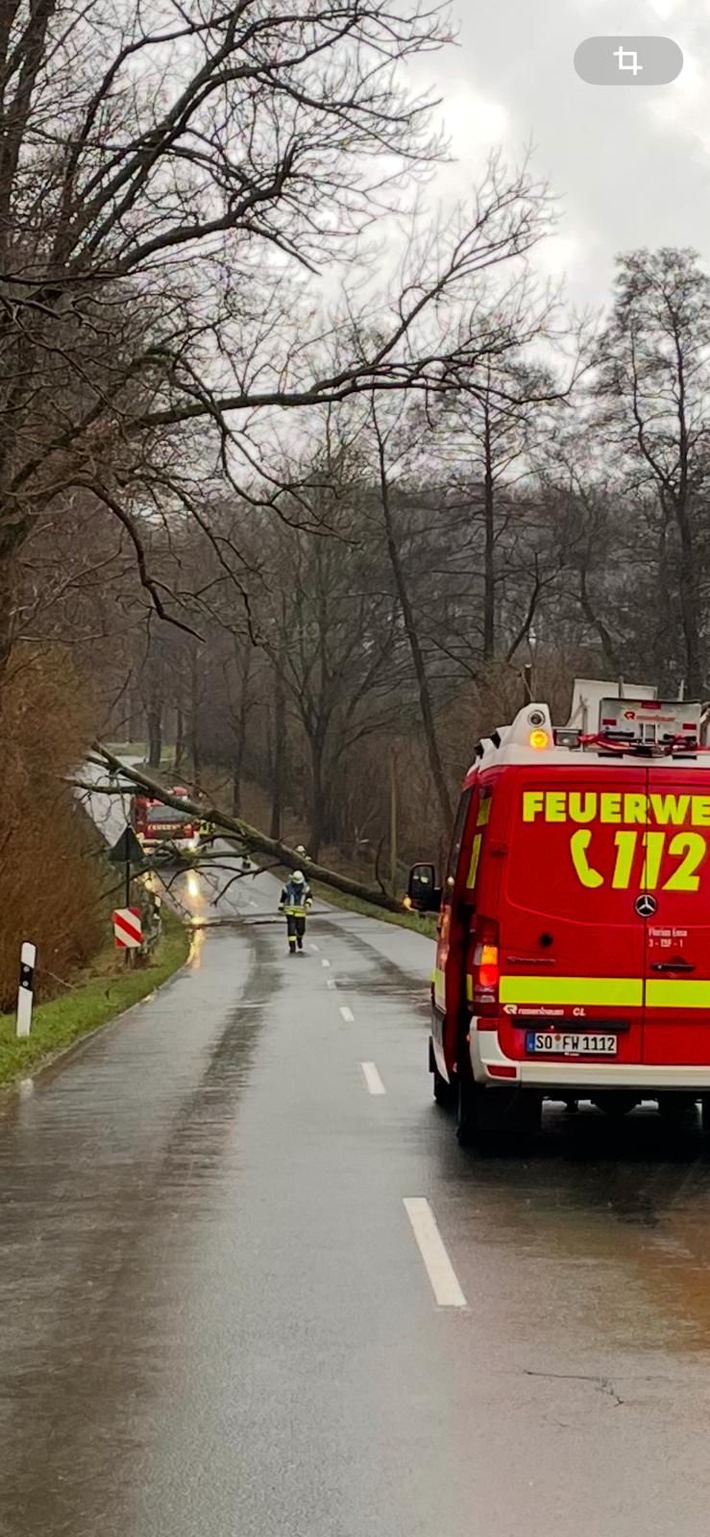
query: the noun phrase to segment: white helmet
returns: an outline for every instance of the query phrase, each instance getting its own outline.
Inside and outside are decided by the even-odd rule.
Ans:
[[[299,870],[293,871],[292,880],[295,884],[303,884],[305,880],[303,873]]]

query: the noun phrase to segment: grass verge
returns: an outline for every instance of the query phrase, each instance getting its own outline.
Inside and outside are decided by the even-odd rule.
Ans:
[[[310,882],[313,895],[336,907],[356,912],[380,921],[407,928],[432,939],[436,937],[437,917],[428,915],[421,915],[404,910],[400,913],[395,913],[366,902],[357,897],[346,894],[316,881]]]
[[[112,943],[99,952],[90,968],[80,975],[69,990],[33,1010],[31,1037],[18,1040],[15,1035],[15,1015],[0,1015],[0,1086],[6,1086],[44,1064],[83,1036],[90,1033],[139,1001],[170,977],[185,961],[189,952],[190,936],[178,918],[164,906],[163,911],[163,935],[154,957],[144,969],[124,970],[122,957]]]

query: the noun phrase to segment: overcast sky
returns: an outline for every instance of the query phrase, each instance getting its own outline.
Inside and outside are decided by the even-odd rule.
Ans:
[[[545,174],[561,201],[559,233],[543,253],[546,271],[568,274],[570,298],[597,304],[608,295],[615,253],[643,245],[689,245],[698,249],[710,268],[710,0],[467,0],[455,0],[460,25],[458,49],[436,57],[436,82],[458,164],[446,171],[446,181],[466,192],[492,145],[502,145],[509,160],[519,160],[526,144],[533,142],[535,170]],[[573,68],[574,50],[586,36],[635,33],[668,35],[681,46],[686,61],[678,81],[661,88],[591,87],[580,81]]]

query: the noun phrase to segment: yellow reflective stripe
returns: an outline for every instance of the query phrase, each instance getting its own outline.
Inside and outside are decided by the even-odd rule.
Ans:
[[[500,979],[498,1000],[502,1003],[556,1004],[560,1005],[642,1007],[644,986],[642,979],[626,978],[567,978],[517,977],[507,976]],[[648,1007],[669,1008],[710,1009],[710,981],[669,980],[650,980],[646,983],[645,1002]],[[470,973],[466,975],[466,996],[468,1002],[473,1002],[473,979]],[[443,973],[434,973],[443,989]]]
[[[490,794],[486,798],[481,801],[477,821],[477,827],[485,826],[489,821],[492,803],[492,798]]]
[[[468,890],[474,887],[480,857],[482,842],[482,834],[477,834],[474,838],[472,846],[472,851],[470,865],[466,883]]]
[[[443,1001],[445,994],[445,972],[440,969],[435,969],[433,975],[433,979],[435,995],[439,1000]]]
[[[639,978],[536,977],[505,976],[500,979],[499,996],[501,1003],[560,1004],[623,1007],[641,1007],[643,1000],[643,980]]]
[[[673,1008],[710,1009],[710,981],[670,979],[666,980],[648,980],[646,987],[646,1003],[648,1007]]]

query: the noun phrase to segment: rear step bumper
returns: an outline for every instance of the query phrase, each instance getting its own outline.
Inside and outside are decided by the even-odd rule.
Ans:
[[[653,1090],[693,1091],[699,1094],[710,1090],[710,1063],[706,1066],[663,1066],[627,1063],[523,1061],[512,1059],[502,1052],[496,1031],[478,1031],[471,1020],[471,1058],[474,1080],[509,1090],[513,1082],[541,1090],[568,1089],[637,1089],[652,1095]],[[495,1070],[502,1067],[507,1070],[504,1077],[498,1076]],[[509,1071],[515,1068],[515,1078]]]

